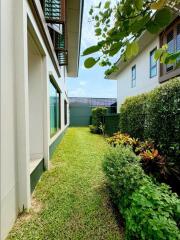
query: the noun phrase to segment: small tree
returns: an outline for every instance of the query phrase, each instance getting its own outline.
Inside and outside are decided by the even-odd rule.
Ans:
[[[98,107],[93,109],[92,110],[92,125],[94,126],[90,127],[93,129],[93,132],[98,133],[103,133],[104,118],[107,113],[107,108],[103,107]]]

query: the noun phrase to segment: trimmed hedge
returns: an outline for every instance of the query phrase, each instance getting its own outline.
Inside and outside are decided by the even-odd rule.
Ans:
[[[132,137],[143,139],[144,133],[145,112],[145,104],[147,97],[147,95],[146,94],[142,94],[137,96],[127,98],[123,104],[122,105],[120,111],[120,128],[121,132],[130,134]]]
[[[118,114],[112,114],[110,115],[106,115],[104,119],[105,129],[105,134],[110,135],[110,136],[114,134],[115,132],[119,131],[119,123],[120,115]]]
[[[178,156],[180,153],[179,145],[180,141],[180,78],[176,78],[169,81],[156,88],[149,93],[133,97],[128,98],[121,107],[120,112],[120,130],[125,133],[127,133],[134,137],[142,139],[150,139],[156,143],[160,148],[162,152],[168,155]]]
[[[157,144],[158,144],[165,154],[172,155],[176,153],[177,157],[180,153],[179,149],[180,143],[180,78],[178,79],[170,80],[170,81],[155,89],[148,94],[148,100],[146,104],[146,114],[145,123],[144,138],[148,139],[149,138],[153,140]]]
[[[90,131],[93,133],[102,133],[101,126],[102,125],[104,124],[104,118],[107,113],[108,109],[104,107],[96,107],[98,108],[93,108],[92,111],[92,125],[90,127]]]
[[[145,240],[149,239],[160,240],[174,240],[179,239],[180,233],[178,226],[180,218],[180,201],[176,194],[172,193],[166,184],[155,184],[150,177],[145,174],[140,164],[139,158],[134,154],[130,148],[122,146],[118,146],[114,148],[110,148],[109,152],[105,156],[103,167],[112,191],[112,196],[122,215],[125,221],[126,233],[125,239],[130,240],[135,240],[140,239]]]

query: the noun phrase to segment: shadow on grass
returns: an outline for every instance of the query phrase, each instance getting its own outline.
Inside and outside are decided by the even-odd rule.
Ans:
[[[125,232],[124,233],[125,225],[124,220],[116,204],[114,203],[112,198],[111,197],[111,191],[110,187],[105,184],[104,185],[99,187],[97,190],[98,192],[99,190],[99,194],[106,196],[107,196],[107,199],[106,204],[107,204],[106,208],[111,210],[113,215],[115,219],[120,232],[123,236],[124,238]]]

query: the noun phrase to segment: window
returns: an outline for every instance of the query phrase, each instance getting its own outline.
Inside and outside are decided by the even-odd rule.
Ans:
[[[51,137],[55,135],[60,128],[60,118],[61,120],[60,113],[60,92],[50,80],[49,90],[50,100],[50,135]]]
[[[177,25],[177,30],[176,43],[176,50],[179,51],[180,51],[180,24]],[[178,62],[180,62],[180,56],[177,61]]]
[[[64,124],[67,125],[67,109],[68,111],[67,106],[67,102],[68,101],[64,100]]]
[[[136,85],[136,66],[135,64],[132,68],[132,73],[131,86],[133,89]]]
[[[155,77],[157,74],[157,63],[155,59],[154,58],[155,51],[158,49],[156,48],[150,52],[150,78]]]
[[[170,53],[174,53],[175,49],[175,41],[174,36],[174,32],[173,30],[171,31],[167,34],[167,38],[168,52]],[[166,65],[166,71],[168,72],[172,70],[173,70],[174,66],[173,64],[170,64]]]
[[[161,47],[165,44],[169,45],[168,46],[168,51],[169,53],[173,53],[177,51],[180,51],[180,16],[179,16],[165,29],[164,29],[160,35],[160,47]],[[160,76],[159,81],[162,82],[163,82],[172,78],[180,75],[180,66],[178,65],[179,64],[180,60],[180,56],[178,60],[177,58],[177,64],[175,63],[164,64],[160,64]]]

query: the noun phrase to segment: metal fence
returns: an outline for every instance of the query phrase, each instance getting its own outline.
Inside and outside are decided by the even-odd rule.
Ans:
[[[92,109],[96,107],[106,107],[108,110],[108,114],[113,114],[117,112],[117,104],[116,99],[112,98],[86,98],[72,97],[74,98],[70,98],[70,125],[73,126],[87,126],[91,124],[91,121]]]

